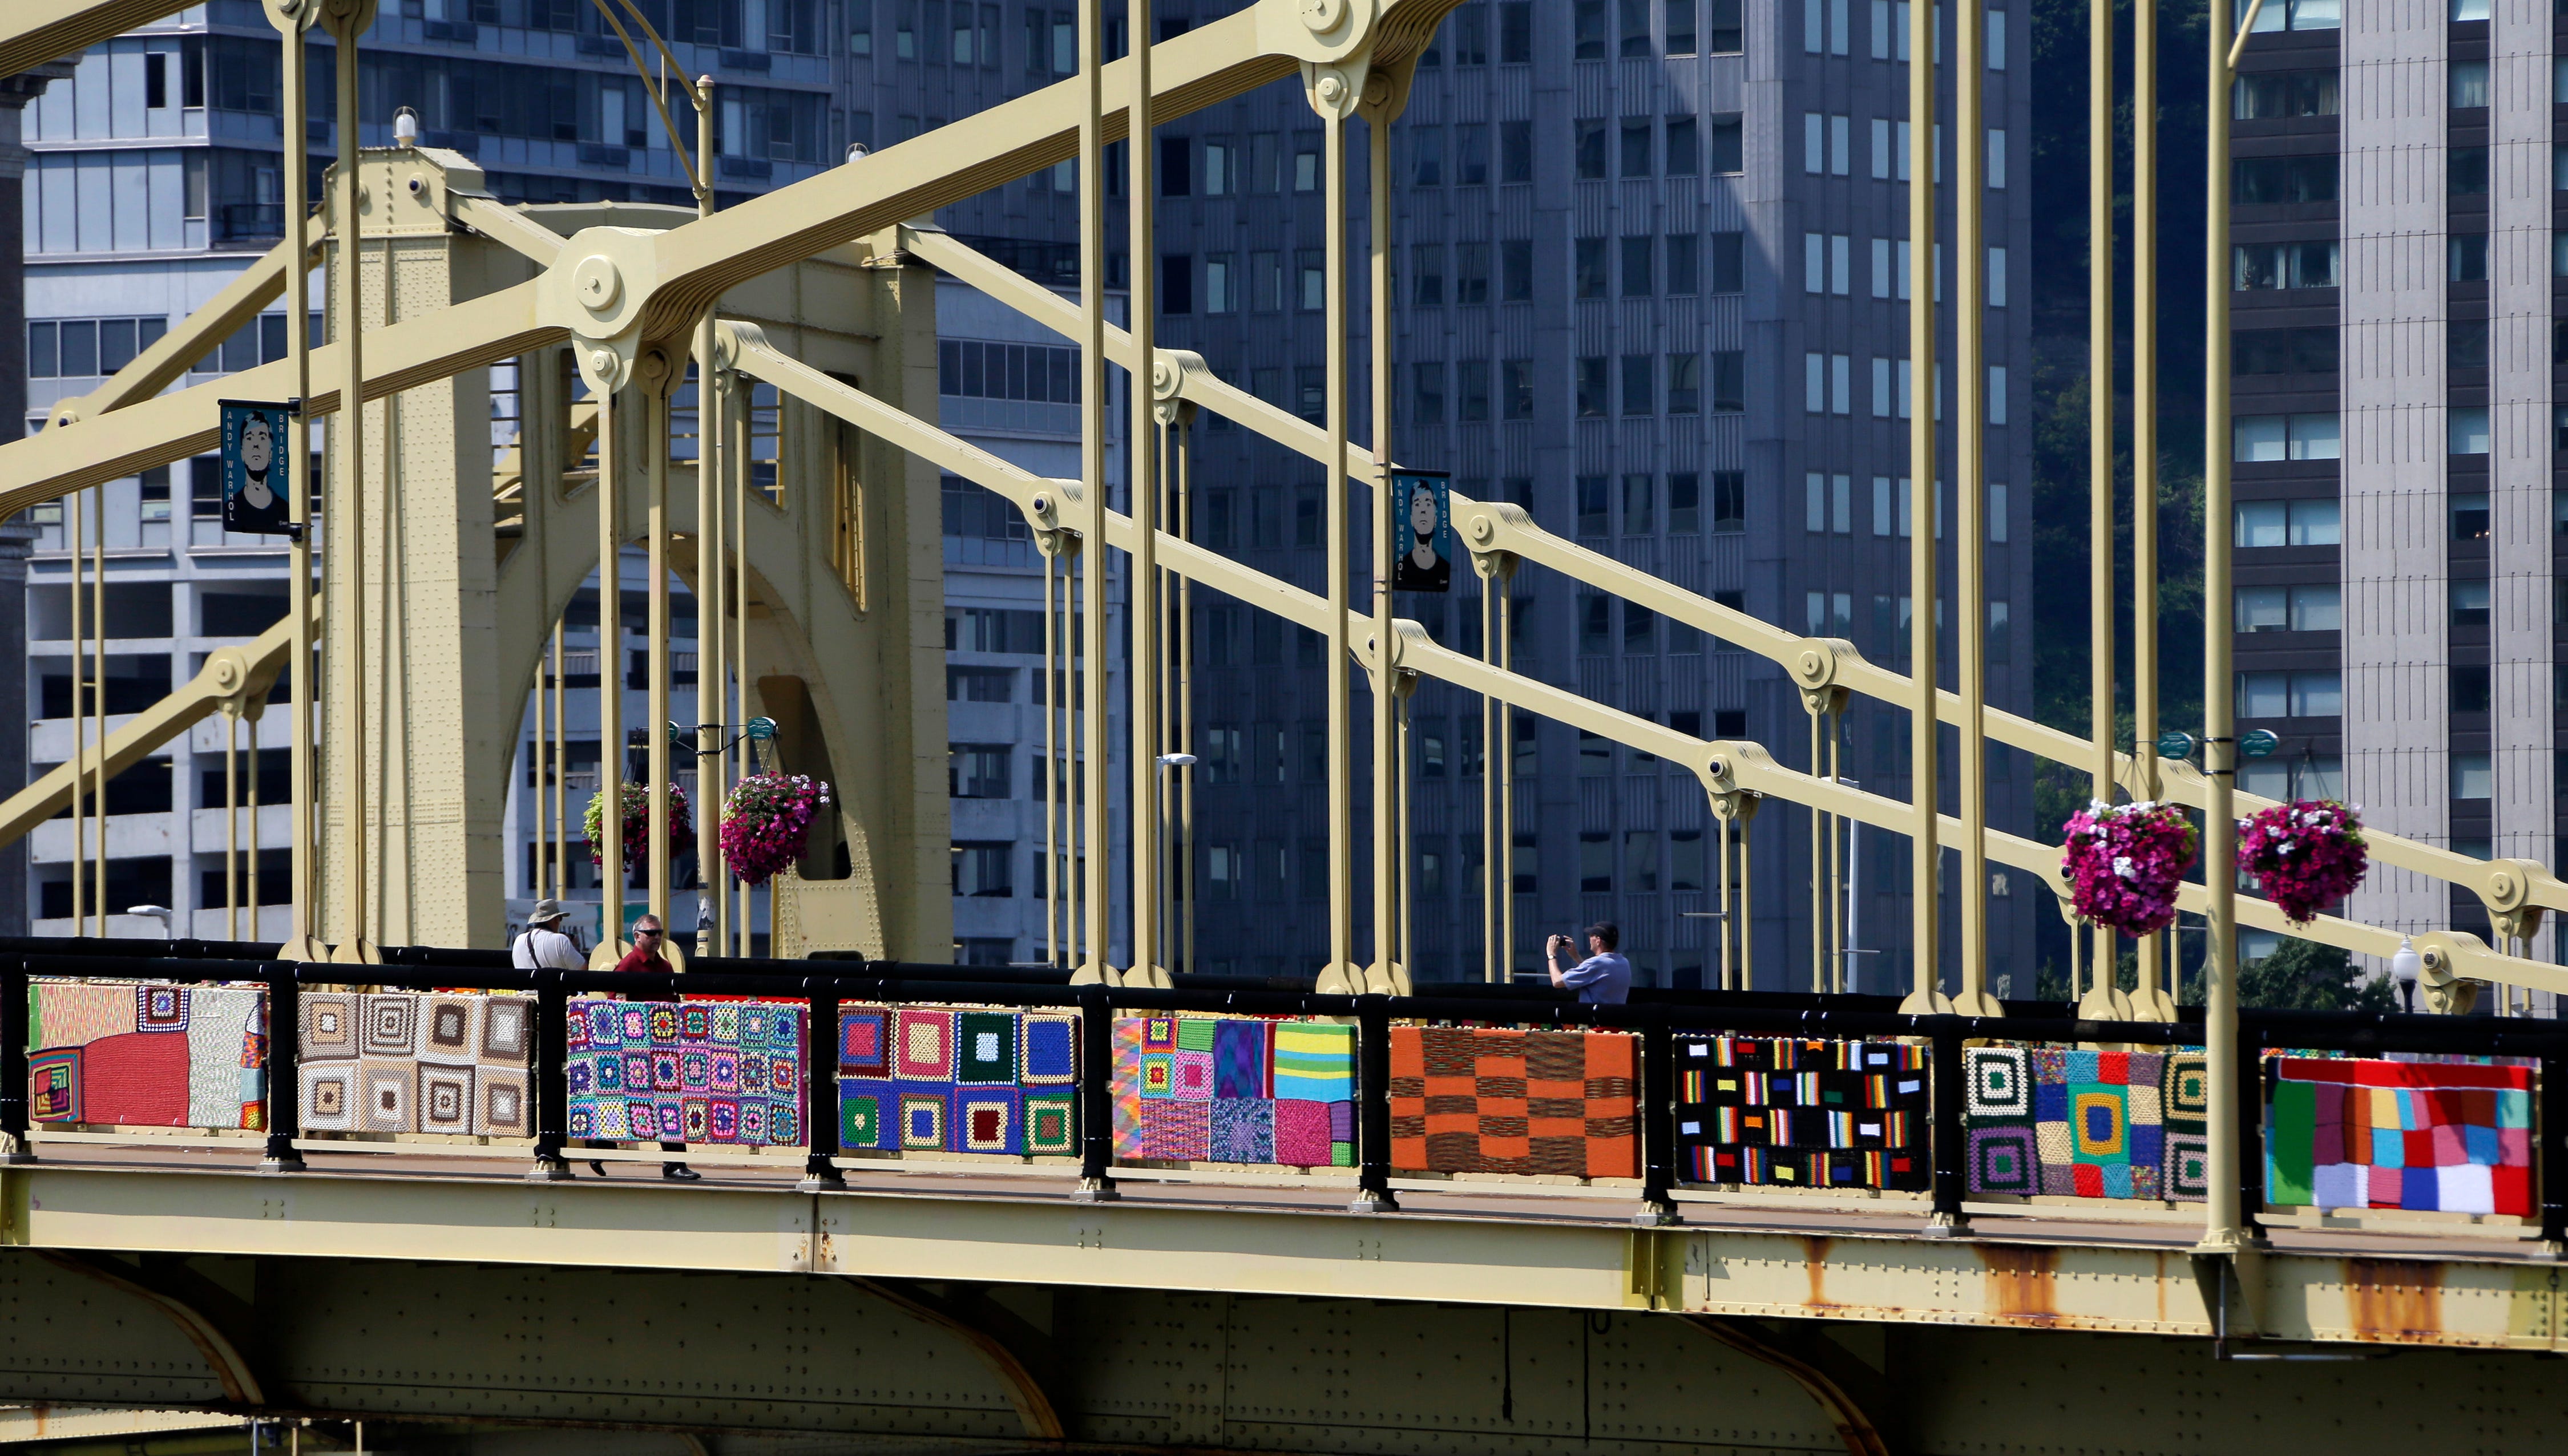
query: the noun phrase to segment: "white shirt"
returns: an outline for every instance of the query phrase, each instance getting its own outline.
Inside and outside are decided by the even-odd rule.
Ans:
[[[515,942],[512,949],[512,965],[517,969],[583,969],[587,963],[569,937],[557,931],[530,926]]]

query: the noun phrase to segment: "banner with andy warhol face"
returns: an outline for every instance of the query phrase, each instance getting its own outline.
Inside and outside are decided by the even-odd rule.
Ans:
[[[1396,591],[1449,592],[1454,548],[1450,522],[1449,477],[1442,472],[1393,470],[1390,495],[1392,540],[1396,549],[1392,586]]]
[[[229,533],[288,534],[293,471],[287,425],[295,410],[286,403],[221,401],[220,451],[223,526]]]

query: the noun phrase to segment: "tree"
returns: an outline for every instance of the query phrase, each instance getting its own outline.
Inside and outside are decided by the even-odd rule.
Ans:
[[[2296,938],[2285,938],[2271,954],[2243,965],[2240,978],[2240,1006],[2260,1010],[2399,1012],[2396,989],[2383,978],[2358,978],[2347,951]]]

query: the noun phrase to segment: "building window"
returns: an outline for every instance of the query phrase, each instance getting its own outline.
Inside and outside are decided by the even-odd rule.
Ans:
[[[2484,407],[2451,408],[2447,413],[2448,452],[2453,455],[2487,455],[2490,451],[2490,423],[2488,410]]]
[[[1453,180],[1455,184],[1468,186],[1485,185],[1488,181],[1488,127],[1484,124],[1467,124],[1454,127]]]
[[[2234,250],[2234,287],[2240,291],[2338,287],[2341,252],[2339,242],[2329,240],[2262,244],[2240,244]],[[2484,236],[2479,236],[2479,276],[2484,277]]]
[[[2448,262],[2447,280],[2451,282],[2484,282],[2487,278],[2487,235],[2483,233],[2453,234],[2447,242]]]
[[[1581,475],[1576,481],[1577,533],[1583,536],[1603,536],[1611,531],[1609,478],[1602,475]]]
[[[2338,75],[2333,70],[2260,72],[2240,77],[2233,91],[2233,117],[2238,120],[2262,120],[2339,115],[2340,107]]]
[[[1648,416],[1656,413],[1656,356],[1647,354],[1622,356],[1623,416]]]
[[[1413,366],[1412,422],[1421,425],[1442,425],[1444,421],[1444,364],[1438,362],[1417,362]]]
[[[1444,130],[1442,126],[1426,125],[1408,129],[1412,157],[1412,185],[1420,187],[1442,186],[1444,177]]]
[[[1488,302],[1489,282],[1489,245],[1485,242],[1463,242],[1455,246],[1453,301],[1457,306],[1484,305]]]
[[[1741,114],[1714,114],[1709,118],[1710,138],[1709,167],[1714,174],[1736,175],[1744,173],[1744,132]]]
[[[2486,627],[2490,624],[2491,586],[2487,579],[2454,579],[2449,582],[2450,624],[2455,627]]]
[[[1582,655],[1591,656],[1602,655],[1611,648],[1610,600],[1600,594],[1582,594],[1578,597],[1579,650]],[[1586,771],[1584,734],[1582,729],[1582,772]]]
[[[2238,673],[2235,711],[2241,719],[2341,717],[2342,713],[2341,676],[2334,671],[2270,672]]]
[[[2313,500],[2240,502],[2235,510],[2234,545],[2249,549],[2294,546],[2337,545],[2340,537],[2340,505],[2334,498]]]
[[[2452,493],[2447,499],[2453,540],[2482,540],[2490,537],[2491,517],[2489,496],[2483,492]]]
[[[1666,124],[1666,174],[1671,177],[1699,175],[1701,167],[1699,123],[1693,117],[1670,117]]]
[[[1669,355],[1669,370],[1667,412],[1671,416],[1701,414],[1701,355],[1693,353]]]
[[[2453,197],[2485,196],[2489,189],[2489,149],[2483,146],[2452,146],[2446,148],[2446,181],[2447,195]]]
[[[2307,328],[2243,330],[2233,336],[2232,373],[2238,376],[2336,373],[2339,367],[2339,333],[2333,325]]]
[[[1605,125],[1600,119],[1575,122],[1573,152],[1575,176],[1583,180],[1600,180],[1608,177]]]
[[[1738,54],[1744,52],[1744,0],[1709,0],[1708,35],[1704,50],[1708,54]]]
[[[2256,17],[2254,32],[2337,30],[2342,25],[2342,0],[2268,0]],[[2236,0],[2236,19],[2245,19],[2246,0]],[[2473,0],[2456,0],[2456,3],[2473,3]],[[2485,0],[2474,0],[2483,6]]]
[[[1711,411],[1716,414],[1736,414],[1745,412],[1745,381],[1744,351],[1716,351],[1711,354]]]
[[[2289,602],[2290,630],[2297,632],[2337,631],[2342,629],[2342,590],[2337,584],[2315,584],[2291,587]]]
[[[2450,781],[2451,797],[2456,800],[2485,800],[2492,797],[2493,780],[2491,756],[2488,752],[2454,752],[2450,758]]]
[[[1647,118],[1623,120],[1620,125],[1619,175],[1624,178],[1647,178],[1654,174],[1653,159],[1655,123]]]
[[[2310,413],[2287,416],[2242,416],[2233,423],[2233,459],[2240,462],[2334,459],[2342,457],[2339,417],[2332,413]]]
[[[955,743],[949,745],[949,793],[952,798],[1011,798],[1011,774],[1012,748],[1006,744]]]
[[[1532,60],[1532,0],[1502,0],[1498,7],[1499,17],[1499,58],[1501,64],[1530,64]]]
[[[1607,55],[1605,0],[1573,0],[1573,60],[1604,60]]]
[[[1654,272],[1655,235],[1625,236],[1620,241],[1622,282],[1620,291],[1622,297],[1650,297],[1656,294]]]
[[[2232,201],[2239,205],[2272,205],[2335,201],[2338,197],[2339,162],[2335,154],[2308,156],[2247,157],[2233,161]],[[2484,190],[2484,149],[2480,149],[2480,190]]]
[[[1607,360],[1602,356],[1580,357],[1576,362],[1576,407],[1579,418],[1602,418],[1609,414]]]
[[[958,897],[1004,897],[1013,895],[1012,874],[1013,844],[1002,842],[957,842],[952,845],[952,894]]]
[[[1482,359],[1467,359],[1459,362],[1456,419],[1463,423],[1479,423],[1489,420],[1489,361]]]
[[[1711,233],[1711,275],[1709,291],[1715,295],[1744,293],[1744,233],[1736,231]]]
[[[1623,476],[1622,533],[1626,535],[1652,535],[1657,531],[1655,478],[1648,473],[1627,473]]]
[[[1746,487],[1744,471],[1716,471],[1713,475],[1713,516],[1712,529],[1715,534],[1737,534],[1746,531]]]
[[[1529,420],[1533,418],[1533,403],[1532,362],[1528,360],[1506,360],[1501,363],[1501,400],[1502,418],[1509,421]]]
[[[1500,240],[1499,248],[1501,300],[1507,302],[1530,301],[1533,293],[1533,245],[1529,238]]]
[[[1412,277],[1413,307],[1434,308],[1444,306],[1445,265],[1444,244],[1414,244],[1412,251]]]
[[[1671,534],[1692,535],[1701,533],[1701,509],[1700,476],[1696,471],[1671,472],[1668,481],[1668,529]]]
[[[1665,260],[1665,291],[1672,297],[1692,296],[1700,291],[1700,237],[1690,233],[1675,233],[1666,235],[1663,241]]]

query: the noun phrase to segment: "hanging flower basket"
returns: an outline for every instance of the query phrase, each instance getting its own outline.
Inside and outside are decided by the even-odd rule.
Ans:
[[[828,784],[808,777],[770,771],[744,777],[733,786],[725,800],[719,833],[723,859],[734,875],[750,885],[762,884],[802,857],[816,810],[831,803]]]
[[[2368,867],[2368,849],[2357,809],[2333,800],[2302,800],[2263,809],[2241,821],[2237,860],[2239,869],[2254,876],[2266,895],[2295,924],[2307,924],[2327,905],[2346,897],[2359,885]]]
[[[623,809],[622,820],[623,863],[630,868],[649,854],[648,819],[649,787],[640,781],[626,780],[621,784]],[[683,789],[671,784],[668,833],[673,847],[688,842],[694,833],[690,807]],[[602,865],[602,820],[604,792],[593,795],[584,813],[584,831],[593,863]]]
[[[2195,862],[2198,850],[2197,832],[2176,805],[2143,801],[2116,805],[2095,802],[2067,821],[2064,875],[2074,886],[2074,906],[2080,916],[2134,937],[2157,933],[2174,924],[2177,891],[2185,871]]]

